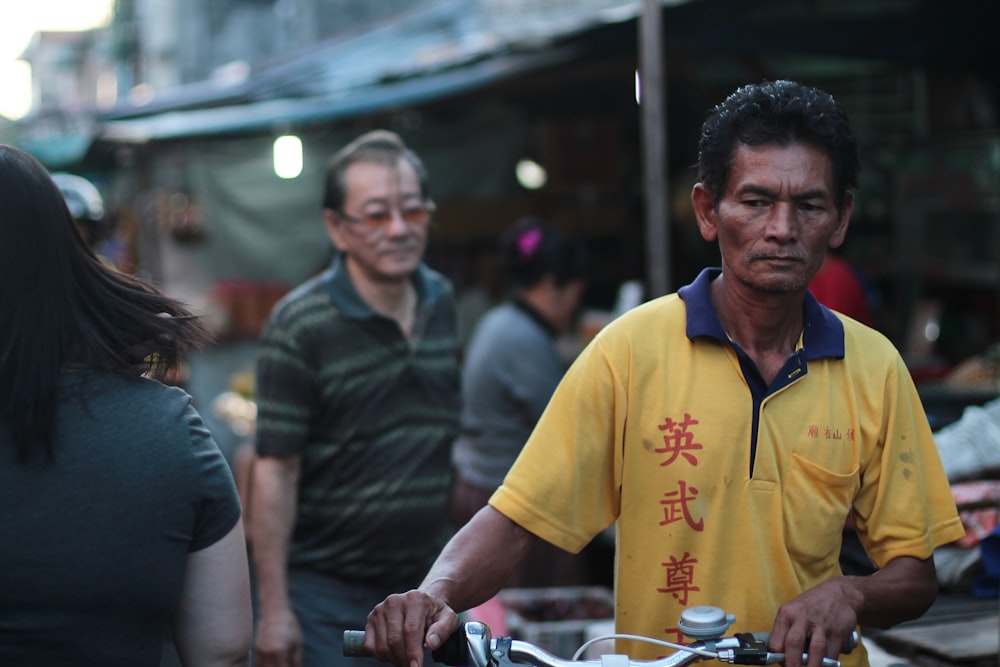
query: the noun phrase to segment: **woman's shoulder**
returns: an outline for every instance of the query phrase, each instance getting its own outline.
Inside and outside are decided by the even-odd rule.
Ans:
[[[145,376],[120,372],[107,369],[88,368],[70,371],[64,374],[63,385],[68,386],[86,386],[88,393],[126,391],[133,394],[146,395],[154,395],[179,400],[190,397],[184,389]]]
[[[107,416],[113,413],[116,407],[127,413],[146,419],[176,420],[178,416],[192,407],[192,397],[184,389],[142,376],[133,375],[102,369],[87,369],[66,373],[63,384],[66,398],[80,398],[95,413]]]
[[[542,324],[522,308],[511,302],[505,302],[495,306],[483,315],[474,332],[474,337],[486,338],[493,344],[505,348],[526,342],[540,345],[546,343],[551,337]]]

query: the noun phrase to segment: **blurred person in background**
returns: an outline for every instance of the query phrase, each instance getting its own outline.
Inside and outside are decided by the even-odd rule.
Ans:
[[[472,333],[483,315],[503,300],[502,272],[499,267],[495,249],[491,243],[483,247],[475,247],[465,252],[462,269],[462,279],[456,290],[457,327],[460,352],[460,358],[464,358]]]
[[[98,189],[92,182],[78,175],[64,172],[58,172],[51,175],[52,180],[56,184],[64,198],[70,214],[80,229],[86,243],[92,248],[104,236],[106,228],[106,211],[103,198]]]
[[[859,269],[834,250],[830,250],[819,270],[809,283],[810,292],[824,306],[848,316],[868,326],[874,326],[874,317],[865,280]]]
[[[255,663],[261,667],[300,665],[326,667],[343,662],[343,630],[363,626],[370,608],[389,593],[418,585],[448,534],[447,506],[451,479],[450,452],[458,425],[459,379],[455,310],[451,283],[422,263],[434,208],[423,163],[394,133],[378,130],[362,135],[336,153],[328,163],[322,206],[326,231],[337,253],[328,269],[292,291],[274,309],[260,339],[255,392],[258,405],[250,521],[258,600]]]
[[[91,247],[100,260],[110,267],[121,268],[118,261],[123,260],[124,250],[121,240],[116,237],[110,214],[106,208],[104,199],[99,190],[91,181],[79,175],[63,172],[57,172],[50,175],[64,197],[70,213],[77,225],[87,245]]]
[[[544,221],[528,217],[515,224],[500,238],[499,259],[510,296],[485,314],[473,332],[463,361],[461,430],[453,448],[455,475],[451,509],[453,522],[460,527],[482,508],[503,480],[569,365],[557,345],[559,337],[572,331],[586,286],[589,257],[581,240],[564,235]],[[507,582],[508,586],[558,586],[590,583],[584,558],[540,542],[533,552]]]
[[[0,520],[4,530],[0,553],[0,665],[158,665],[168,632],[184,665],[221,666],[248,664],[252,633],[249,577],[239,501],[228,465],[187,393],[155,381],[177,365],[186,350],[206,344],[210,337],[201,323],[182,305],[153,287],[100,263],[75,223],[56,184],[38,160],[15,148],[0,145],[0,201],[4,242],[0,244],[0,447]]]

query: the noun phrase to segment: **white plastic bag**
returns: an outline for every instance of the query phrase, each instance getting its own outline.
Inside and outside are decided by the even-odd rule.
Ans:
[[[982,406],[967,406],[958,420],[934,433],[936,444],[949,481],[971,479],[983,476],[983,473],[1000,469],[1000,399],[996,399]]]

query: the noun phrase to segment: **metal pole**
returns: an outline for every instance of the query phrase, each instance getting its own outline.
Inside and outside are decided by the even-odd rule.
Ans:
[[[650,298],[670,292],[671,258],[669,227],[669,184],[666,161],[667,147],[667,120],[665,110],[666,97],[662,39],[662,0],[644,0],[639,25],[640,51],[640,111],[642,115],[641,133],[645,214],[645,229],[647,268],[647,287]]]

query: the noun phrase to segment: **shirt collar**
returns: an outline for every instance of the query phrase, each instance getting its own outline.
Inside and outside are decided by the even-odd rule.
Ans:
[[[540,312],[521,298],[516,296],[511,298],[511,302],[514,307],[519,309],[539,325],[546,333],[550,337],[554,339],[558,338],[559,332],[545,318]]]
[[[835,358],[842,359],[845,353],[843,323],[834,313],[820,304],[808,291],[803,304],[804,328],[802,337],[805,359]],[[680,288],[678,294],[685,304],[687,317],[686,332],[688,338],[693,341],[700,336],[710,337],[728,344],[729,340],[713,307],[710,294],[710,283],[723,272],[718,268],[707,268],[702,270],[693,282]]]
[[[346,264],[340,253],[336,253],[324,277],[330,295],[335,305],[343,316],[358,318],[369,317],[378,314],[360,296],[351,280]],[[437,281],[433,280],[429,268],[421,262],[412,277],[419,304],[432,304],[440,298],[443,292],[441,284]]]

